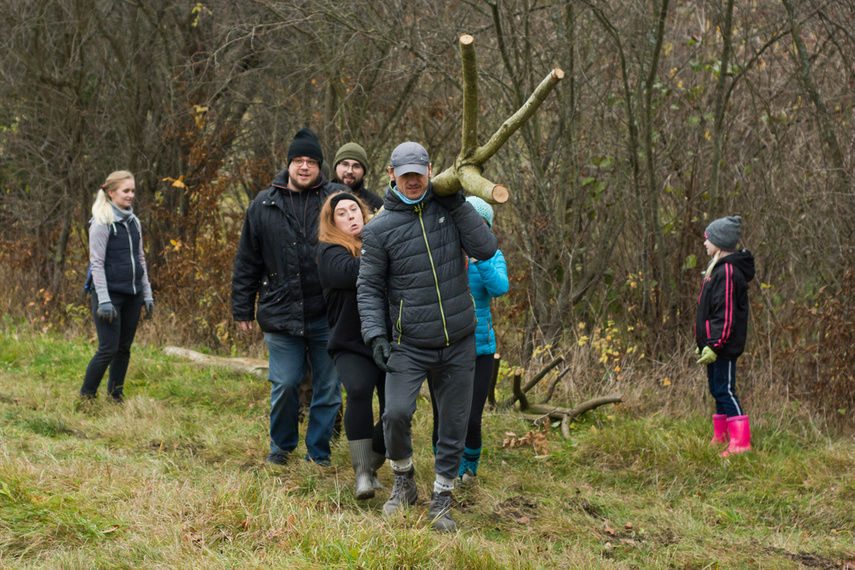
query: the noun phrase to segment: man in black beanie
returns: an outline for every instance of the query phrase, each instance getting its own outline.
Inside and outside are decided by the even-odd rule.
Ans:
[[[383,205],[383,198],[365,188],[364,183],[364,178],[369,165],[367,154],[362,146],[354,142],[348,142],[340,147],[336,153],[333,163],[335,174],[333,181],[344,184],[374,212],[380,209]]]
[[[307,451],[304,459],[326,466],[330,464],[330,441],[337,412],[341,403],[339,381],[332,361],[327,352],[329,330],[316,261],[318,222],[321,205],[332,193],[348,190],[345,186],[328,182],[321,173],[323,154],[317,136],[308,128],[298,130],[288,149],[288,168],[277,175],[270,188],[259,193],[247,209],[234,265],[232,285],[232,315],[244,332],[250,332],[254,318],[262,329],[269,354],[269,379],[271,383],[270,450],[266,462],[283,465],[298,443],[299,386],[310,365],[313,393],[305,439]]]

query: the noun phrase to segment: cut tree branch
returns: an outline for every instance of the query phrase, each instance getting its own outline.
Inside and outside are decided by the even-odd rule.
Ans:
[[[446,196],[464,189],[469,193],[480,197],[490,203],[505,203],[511,195],[505,186],[490,181],[482,176],[484,163],[496,153],[514,132],[534,114],[564,74],[561,69],[555,68],[540,84],[522,107],[501,125],[486,144],[477,148],[478,101],[477,70],[474,48],[474,38],[467,33],[459,37],[463,76],[462,147],[453,165],[442,172],[432,180],[432,188],[435,195]]]
[[[499,353],[494,354],[493,368],[491,378],[490,388],[488,392],[488,400],[491,406],[496,406],[495,393],[495,388],[497,381],[500,364],[501,357]]]
[[[618,403],[622,401],[622,394],[615,394],[592,399],[577,406],[571,410],[562,420],[561,426],[562,436],[567,440],[570,436],[570,423],[578,416],[588,411],[607,404],[614,403]]]
[[[520,388],[518,386],[514,388],[514,395],[500,403],[498,407],[511,407],[517,401],[522,401],[517,395],[517,391],[523,395],[533,388],[548,372],[564,361],[564,356],[559,356],[549,363],[528,382],[524,387]],[[517,368],[514,373],[514,381],[519,382],[517,375],[521,376],[524,370]]]
[[[172,346],[167,346],[162,349],[164,354],[181,358],[188,360],[198,365],[208,367],[216,367],[223,368],[238,373],[252,374],[260,378],[266,378],[268,374],[268,369],[269,365],[267,360],[254,359],[250,358],[228,358],[209,355],[198,352],[188,349]]]

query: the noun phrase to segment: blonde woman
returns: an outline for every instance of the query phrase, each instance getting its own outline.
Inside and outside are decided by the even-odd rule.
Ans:
[[[99,342],[97,351],[88,365],[80,392],[81,398],[88,399],[97,397],[97,391],[106,369],[110,368],[107,392],[116,403],[122,403],[124,381],[128,366],[131,348],[143,306],[147,317],[151,317],[154,305],[144,257],[141,224],[133,212],[132,204],[135,196],[135,179],[129,171],[117,171],[110,174],[98,192],[92,210],[89,234],[91,275],[87,284],[92,302],[92,310]]]

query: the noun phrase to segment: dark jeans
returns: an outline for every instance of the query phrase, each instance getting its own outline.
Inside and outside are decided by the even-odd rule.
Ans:
[[[492,379],[494,364],[494,354],[478,356],[475,363],[475,368],[472,400],[465,441],[465,448],[480,451],[482,444],[482,417]],[[438,439],[438,413],[432,385],[429,383],[434,418],[432,442],[435,449]]]
[[[305,436],[307,452],[305,459],[320,462],[328,461],[331,453],[330,442],[337,412],[341,404],[340,384],[335,367],[326,350],[329,334],[329,328],[325,315],[305,323],[305,336],[269,332],[264,335],[269,354],[269,370],[268,379],[271,384],[270,434],[271,440],[270,453],[286,456],[296,448],[299,440],[299,387],[310,365],[313,393]]]
[[[335,355],[334,360],[338,375],[347,393],[347,398],[344,417],[344,428],[348,440],[373,439],[372,450],[385,456],[386,451],[383,434],[382,417],[385,407],[385,373],[379,369],[372,359],[361,355],[349,352],[342,352]],[[379,402],[379,417],[375,423],[373,409],[373,395],[376,388]]]
[[[715,398],[716,410],[716,414],[724,414],[730,417],[743,415],[742,409],[735,392],[735,380],[736,362],[722,359],[718,359],[712,363],[707,365],[707,373],[710,393]]]
[[[91,297],[93,314],[99,343],[98,348],[87,368],[80,394],[84,396],[95,396],[106,369],[110,368],[107,391],[116,400],[122,398],[124,381],[130,359],[130,350],[140,318],[143,304],[143,294],[129,295],[112,292],[110,298],[117,315],[111,323],[98,319],[97,312],[99,302],[96,293],[92,290]]]
[[[421,385],[427,377],[432,386],[437,405],[438,437],[434,470],[437,474],[449,479],[457,478],[463,452],[472,395],[474,369],[476,357],[474,334],[443,348],[421,348],[394,343],[388,365],[391,371],[386,374],[386,407],[383,415],[384,433],[388,459],[396,461],[404,460],[412,456],[411,423]]]

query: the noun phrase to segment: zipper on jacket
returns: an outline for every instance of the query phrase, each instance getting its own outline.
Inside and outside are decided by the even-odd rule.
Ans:
[[[399,305],[399,315],[398,320],[396,324],[396,327],[399,333],[398,344],[401,345],[402,333],[402,320],[403,302],[402,298]]]
[[[132,286],[133,294],[136,295],[136,286],[135,273],[136,267],[134,257],[132,238],[129,224],[125,224],[127,229],[129,244],[131,264],[132,266]]]
[[[446,340],[446,346],[450,346],[450,341],[447,329],[446,319],[444,312],[438,279],[430,248],[428,239],[424,225],[422,214],[423,208],[423,204],[419,204],[415,206],[415,210],[418,214],[421,227],[427,250],[435,282],[441,316],[443,324],[443,329]]]

